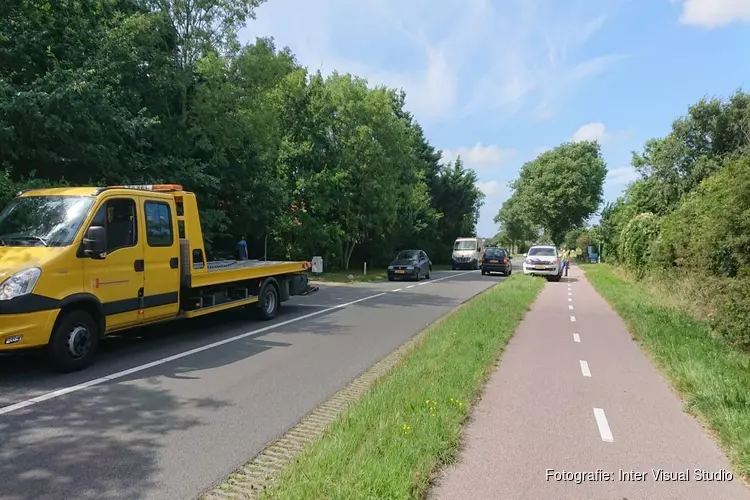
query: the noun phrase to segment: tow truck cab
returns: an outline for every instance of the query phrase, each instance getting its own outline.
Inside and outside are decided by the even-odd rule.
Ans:
[[[145,186],[80,187],[29,190],[19,193],[0,215],[0,352],[45,346],[54,366],[62,371],[78,370],[91,363],[100,338],[112,332],[178,318],[188,318],[252,304],[263,319],[274,318],[280,303],[294,295],[305,295],[318,290],[307,283],[308,262],[229,261],[207,262],[196,196],[177,185],[152,185]]]

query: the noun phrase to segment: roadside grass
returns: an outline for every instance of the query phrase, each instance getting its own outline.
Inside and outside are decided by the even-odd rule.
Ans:
[[[610,265],[602,264],[582,265],[588,279],[594,287],[617,312],[628,326],[631,333],[644,347],[683,398],[686,410],[710,428],[717,437],[737,472],[747,480],[750,475],[750,361],[747,354],[730,347],[721,339],[713,335],[707,321],[702,321],[686,310],[682,304],[653,293],[653,284],[629,281]]]
[[[393,371],[382,379],[358,402],[354,404],[304,453],[261,494],[262,499],[317,499],[342,500],[384,498],[420,498],[427,490],[432,474],[456,457],[462,425],[483,384],[516,327],[544,285],[544,280],[518,274],[514,275],[476,297],[431,327],[421,344],[405,357]]]
[[[358,270],[327,272],[318,275],[308,272],[308,276],[311,281],[338,283],[359,283],[387,281],[387,269],[368,269],[366,276],[363,272],[363,268]],[[433,271],[442,271],[451,269],[450,265],[433,265]],[[352,279],[348,279],[351,274]]]

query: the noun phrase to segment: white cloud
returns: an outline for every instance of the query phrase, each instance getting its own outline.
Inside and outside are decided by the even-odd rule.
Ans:
[[[604,24],[607,16],[590,15],[591,7],[581,4],[578,8],[552,0],[446,0],[436,3],[425,0],[360,0],[353,2],[346,0],[273,0],[257,8],[257,18],[241,33],[245,40],[260,36],[274,36],[280,46],[290,46],[301,62],[312,70],[350,72],[366,78],[373,84],[382,84],[406,90],[408,107],[420,121],[435,121],[468,117],[488,113],[505,118],[530,105],[536,119],[549,119],[567,95],[585,80],[611,68],[621,57],[610,53],[588,59],[580,57],[580,51]],[[603,10],[617,0],[605,0],[596,5]]]
[[[593,122],[582,125],[575,131],[571,138],[572,142],[577,142],[593,140],[597,141],[602,145],[618,141],[627,138],[631,135],[629,131],[616,131],[612,132],[608,131],[604,123],[598,122]]]
[[[552,148],[547,146],[543,146],[535,149],[533,153],[534,157],[535,158],[536,158],[546,152],[551,150]]]
[[[735,22],[750,22],[750,0],[685,0],[683,9],[680,20],[681,23],[710,29],[720,27]]]
[[[472,147],[460,147],[454,150],[443,150],[443,162],[447,163],[451,161],[455,161],[459,155],[465,167],[473,168],[477,167],[498,166],[504,163],[516,153],[512,150],[508,149],[502,149],[495,145],[491,145],[485,146],[478,142]]]
[[[481,181],[476,184],[479,188],[485,195],[488,198],[500,193],[502,187],[499,182],[492,180],[487,181]]]
[[[609,185],[623,185],[628,184],[640,178],[640,176],[636,170],[632,167],[628,166],[628,167],[617,168],[608,171],[605,183]]]

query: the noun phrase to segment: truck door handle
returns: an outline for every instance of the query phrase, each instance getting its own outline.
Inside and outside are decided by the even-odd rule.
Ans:
[[[137,272],[143,272],[144,270],[145,265],[143,259],[139,259],[134,261],[134,270]]]
[[[170,268],[173,269],[177,269],[179,265],[179,262],[178,257],[174,257],[170,259]]]

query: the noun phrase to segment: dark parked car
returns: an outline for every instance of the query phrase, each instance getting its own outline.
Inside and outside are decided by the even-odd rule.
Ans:
[[[505,248],[490,247],[485,249],[482,259],[482,275],[490,274],[492,272],[499,272],[505,275],[511,275],[512,271],[512,264],[510,255]]]
[[[423,277],[430,279],[432,268],[432,264],[425,251],[413,249],[411,250],[404,250],[400,251],[389,265],[387,272],[389,281],[393,281],[397,279],[409,279],[418,281]]]

